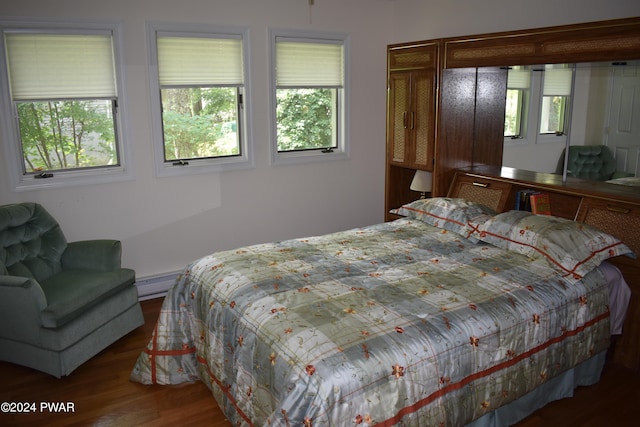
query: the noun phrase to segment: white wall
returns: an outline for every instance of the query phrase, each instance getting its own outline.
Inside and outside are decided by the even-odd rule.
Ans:
[[[391,28],[387,18],[393,6],[388,0],[318,0],[310,13],[307,0],[120,0],[98,1],[74,0],[25,0],[0,3],[0,17],[49,17],[53,19],[114,19],[123,22],[126,70],[125,81],[130,125],[129,144],[133,145],[135,179],[130,182],[14,193],[10,191],[5,164],[6,149],[0,150],[0,204],[27,201],[40,202],[58,219],[68,239],[117,238],[123,241],[123,264],[137,270],[138,278],[181,269],[191,260],[221,249],[230,249],[247,244],[320,234],[383,221],[386,80],[385,51]],[[176,178],[156,178],[153,171],[145,31],[145,20],[154,21],[205,23],[249,26],[253,90],[253,124],[255,169]],[[273,27],[351,33],[351,159],[337,162],[271,167],[269,151],[268,29]]]
[[[122,183],[13,193],[9,190],[5,167],[6,141],[0,141],[0,204],[24,201],[35,201],[43,204],[60,222],[69,240],[97,238],[116,238],[123,241],[123,264],[135,268],[139,277],[178,270],[191,260],[217,250],[234,248],[246,244],[319,234],[383,221],[386,78],[386,44],[416,40],[640,15],[640,3],[635,0],[544,0],[532,1],[510,0],[316,0],[309,16],[308,0],[112,0],[103,2],[82,0],[23,0],[0,3],[0,16],[100,19],[115,19],[123,22],[125,42],[126,92],[129,105],[130,143],[133,147],[135,180]],[[177,178],[155,178],[153,171],[144,25],[146,20],[187,22],[250,26],[253,94],[253,123],[255,169]],[[351,159],[337,162],[275,167],[269,164],[268,81],[268,32],[269,27],[348,32],[352,35],[351,130]]]
[[[445,37],[553,26],[636,16],[640,16],[640,2],[636,0],[445,0],[395,0],[393,43],[400,42]]]

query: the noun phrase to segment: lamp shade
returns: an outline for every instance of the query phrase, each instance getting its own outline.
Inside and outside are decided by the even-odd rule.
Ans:
[[[414,177],[410,185],[411,190],[425,193],[427,192],[431,192],[432,188],[432,174],[433,173],[421,170],[416,170]]]

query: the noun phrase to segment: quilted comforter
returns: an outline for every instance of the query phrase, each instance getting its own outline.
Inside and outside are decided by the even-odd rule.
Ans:
[[[316,237],[257,245],[209,255],[188,265],[164,301],[152,339],[135,364],[131,379],[146,384],[172,384],[200,380],[207,384],[232,425],[269,426],[461,426],[517,398],[551,378],[608,347],[609,319],[607,289],[602,274],[596,269],[574,284],[556,276],[554,271],[525,257],[481,242],[475,244],[454,233],[413,220],[402,220]]]

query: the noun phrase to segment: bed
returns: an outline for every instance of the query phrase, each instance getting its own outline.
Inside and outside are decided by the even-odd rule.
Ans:
[[[203,380],[233,426],[416,426],[509,425],[553,399],[569,396],[576,386],[598,382],[612,330],[620,325],[626,309],[624,283],[613,286],[603,262],[612,256],[634,256],[624,243],[591,227],[563,219],[515,211],[498,214],[481,205],[460,199],[438,198],[413,202],[397,210],[403,219],[326,235],[257,245],[211,254],[189,264],[166,296],[150,344],[141,352],[130,379],[145,384],[173,384]]]
[[[640,177],[637,177],[634,176],[630,177],[625,177],[613,179],[612,179],[605,182],[609,183],[634,187],[640,187]]]

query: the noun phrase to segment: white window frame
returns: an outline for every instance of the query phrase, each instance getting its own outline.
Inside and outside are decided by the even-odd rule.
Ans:
[[[509,86],[510,78],[508,81],[507,90],[518,90],[522,93],[523,103],[521,106],[520,125],[520,134],[516,136],[504,136],[504,142],[506,146],[526,144],[529,134],[528,134],[530,126],[529,121],[531,117],[531,101],[532,95],[531,82],[532,84],[531,70],[527,67],[523,67],[520,69],[522,67],[512,67],[519,73],[526,73],[529,75],[525,83],[521,77],[520,79],[516,78],[513,85]]]
[[[270,29],[269,33],[270,45],[270,113],[271,135],[271,164],[275,166],[311,162],[333,161],[350,157],[349,131],[350,79],[350,37],[347,33],[318,32],[284,29]],[[279,152],[277,145],[276,100],[276,69],[277,65],[276,56],[276,41],[279,37],[293,40],[298,39],[306,41],[316,41],[320,43],[340,43],[343,47],[343,84],[342,93],[337,120],[338,124],[337,135],[337,147],[330,150],[311,150]]]
[[[157,177],[164,177],[190,175],[208,173],[215,173],[227,170],[245,169],[254,167],[251,118],[251,92],[249,50],[249,27],[232,27],[215,25],[153,22],[146,22],[149,63],[150,102],[155,172]],[[177,164],[165,160],[163,127],[156,37],[159,32],[164,34],[171,33],[176,36],[193,37],[220,37],[239,36],[242,41],[243,69],[244,74],[243,103],[240,134],[240,155],[236,156],[194,159],[190,159],[187,163]]]
[[[575,76],[573,71],[576,67],[568,64],[557,64],[564,66],[572,74],[571,78],[571,82],[568,89],[570,93],[566,95],[566,99],[564,115],[564,131],[562,134],[558,135],[551,133],[540,133],[540,128],[543,112],[542,108],[543,104],[545,87],[545,79],[546,71],[551,68],[555,68],[556,64],[549,64],[551,65],[544,66],[545,72],[539,73],[536,74],[541,74],[539,85],[538,114],[536,122],[536,144],[560,143],[566,145],[568,134],[569,136],[571,123],[570,118],[572,114],[572,100],[574,96],[575,80]]]
[[[568,101],[565,112],[567,120],[565,132],[561,135],[549,134],[543,134],[539,133],[542,110],[544,83],[544,75],[545,65],[529,66],[531,67],[531,80],[529,88],[529,103],[526,109],[526,117],[521,118],[526,124],[526,130],[520,138],[504,137],[504,146],[513,146],[531,143],[542,144],[559,143],[566,144],[567,136],[570,131],[570,119],[572,112],[572,101],[574,94],[575,82],[572,82],[571,93],[568,97]]]
[[[123,49],[121,24],[114,22],[97,22],[87,21],[55,22],[48,20],[9,20],[0,20],[0,34],[2,38],[0,45],[0,113],[0,123],[2,143],[7,171],[11,191],[22,191],[116,182],[130,180],[134,177],[128,131],[126,97],[124,86],[124,78],[122,53]],[[36,179],[34,174],[24,174],[20,132],[17,115],[11,96],[4,38],[5,31],[21,31],[30,33],[49,32],[88,34],[99,32],[110,32],[112,37],[118,110],[115,119],[115,126],[117,149],[119,153],[119,165],[55,171],[52,176],[45,179]]]

